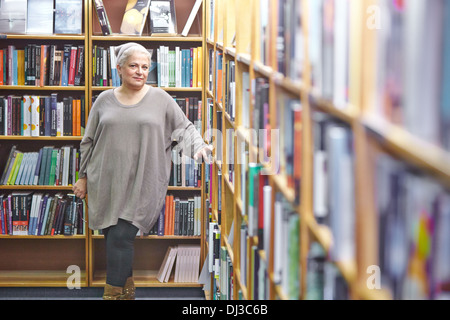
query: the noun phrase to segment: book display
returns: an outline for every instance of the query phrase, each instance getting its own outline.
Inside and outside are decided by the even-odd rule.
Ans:
[[[152,1],[150,7],[150,12],[151,30],[152,34],[177,34],[177,25],[176,14],[174,4],[174,0],[164,0],[162,1]]]
[[[447,244],[450,183],[448,140],[448,64],[446,59],[450,5],[446,2],[371,0],[360,1],[306,0],[256,0],[250,1],[206,0],[205,118],[205,138],[215,146],[213,163],[205,169],[205,209],[204,238],[208,245],[205,252],[208,263],[206,284],[209,299],[285,299],[448,299],[449,269],[445,262],[450,256],[442,251]],[[426,42],[427,51],[421,50]]]
[[[148,12],[149,12],[150,0],[138,1],[130,0],[127,5],[125,11],[120,29],[120,34],[135,35],[141,35],[145,24],[147,20]]]

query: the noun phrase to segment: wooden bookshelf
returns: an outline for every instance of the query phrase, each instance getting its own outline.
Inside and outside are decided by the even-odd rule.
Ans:
[[[367,13],[372,9],[384,5],[382,1],[368,0],[348,3],[348,28],[345,32],[347,47],[343,57],[349,60],[345,70],[347,77],[346,101],[340,101],[335,91],[331,96],[317,85],[317,65],[321,68],[334,68],[316,61],[311,53],[318,50],[318,28],[312,21],[318,17],[309,15],[318,9],[317,2],[307,0],[297,1],[296,16],[301,19],[301,28],[290,34],[292,40],[298,33],[301,37],[301,77],[282,71],[277,61],[278,27],[281,1],[271,0],[228,1],[216,0],[213,7],[206,5],[205,44],[211,58],[205,61],[205,70],[212,84],[205,83],[205,99],[210,101],[212,116],[212,128],[222,128],[222,159],[218,159],[215,150],[211,181],[211,222],[218,223],[219,195],[222,200],[220,231],[220,245],[227,253],[233,269],[233,292],[227,292],[227,288],[221,288],[223,278],[229,274],[211,275],[211,283],[216,282],[217,291],[208,290],[208,299],[218,299],[223,294],[228,294],[227,299],[256,299],[250,275],[260,272],[252,266],[251,248],[264,240],[257,234],[241,239],[240,232],[241,225],[251,225],[248,199],[242,199],[242,190],[248,187],[248,162],[258,161],[263,151],[257,143],[252,120],[255,115],[257,98],[252,91],[255,79],[264,78],[268,85],[268,113],[270,129],[279,128],[283,97],[296,98],[301,102],[301,136],[296,136],[301,142],[301,170],[300,193],[288,182],[291,178],[286,170],[286,159],[275,171],[269,163],[263,163],[262,167],[268,175],[266,184],[281,195],[298,216],[298,255],[290,258],[297,261],[299,275],[298,296],[294,297],[277,277],[274,252],[276,239],[274,203],[275,197],[272,192],[269,229],[264,228],[264,234],[270,234],[269,247],[257,250],[260,262],[265,263],[266,299],[312,299],[310,278],[319,276],[310,267],[313,242],[319,244],[326,262],[346,286],[345,299],[394,299],[389,288],[372,289],[368,287],[368,267],[380,265],[380,232],[376,180],[376,158],[378,153],[384,153],[439,185],[448,196],[449,178],[449,150],[414,134],[404,126],[389,121],[374,112],[374,104],[378,90],[376,81],[378,68],[376,40],[383,32],[366,26]],[[352,137],[353,180],[354,190],[351,196],[354,215],[351,230],[354,252],[349,258],[333,259],[336,236],[331,226],[317,217],[315,210],[315,184],[316,120],[316,113],[324,114],[328,120],[348,129]],[[226,109],[225,99],[218,103],[218,94],[226,92],[227,78],[225,67],[230,62],[235,63],[235,102],[236,114],[234,119]],[[226,129],[234,130],[234,147],[230,158],[234,160],[235,179],[230,180],[226,158],[230,141],[226,139]],[[250,160],[243,166],[240,161],[244,151],[240,143],[247,147]],[[218,79],[217,66],[221,59],[223,66],[222,78]],[[343,12],[342,7],[337,7],[327,13]],[[247,260],[246,270],[241,269],[241,260]],[[243,273],[247,273],[247,282],[240,279]],[[292,6],[295,1],[285,1],[285,6]],[[241,255],[241,247],[246,247],[246,255]],[[228,230],[232,224],[234,229],[232,237]],[[266,33],[260,28],[267,22]],[[332,25],[334,33],[340,27]],[[219,171],[222,176],[221,180],[216,178]],[[243,182],[244,169],[247,177]],[[212,137],[213,146],[217,137]],[[284,151],[278,150],[283,158]],[[342,29],[338,36],[343,37]],[[217,111],[223,112],[217,117]],[[266,45],[261,42],[264,37]],[[336,50],[344,50],[338,46]]]
[[[0,253],[2,257],[0,265],[0,286],[7,287],[67,287],[70,274],[69,266],[76,266],[80,268],[80,286],[85,287],[89,286],[88,272],[89,238],[87,234],[70,236],[58,235],[51,236],[17,235],[0,235]],[[25,34],[8,34],[2,37],[2,49],[12,45],[19,49],[24,49],[28,44],[45,45],[57,45],[57,49],[62,49],[65,44],[82,45],[87,49],[89,28],[87,16],[88,0],[82,0],[82,33],[73,35],[65,34],[48,34],[43,35]],[[65,145],[72,145],[79,148],[82,136],[39,136],[39,137],[3,135],[0,138],[0,168],[4,169],[10,149],[14,145],[23,152],[35,152],[44,146],[51,145],[58,147]],[[13,95],[17,96],[26,95],[49,95],[53,93],[58,93],[58,101],[62,101],[62,97],[88,97],[88,84],[76,86],[63,86],[47,85],[43,86],[25,85],[8,85],[0,85],[0,95],[4,96]],[[72,186],[22,185],[0,185],[0,194],[7,195],[13,192],[32,191],[46,193],[53,195],[59,192],[66,194],[72,193]],[[86,59],[82,67],[85,76],[88,72],[88,64]],[[85,222],[85,228],[87,231],[87,223]]]
[[[69,275],[65,272],[68,265],[78,265],[81,269],[81,286],[103,286],[105,281],[105,254],[103,236],[93,236],[88,228],[88,218],[85,222],[86,235],[62,236],[24,236],[0,235],[2,262],[0,266],[0,286],[55,286],[66,287]],[[133,41],[141,43],[146,47],[155,49],[161,45],[167,45],[171,48],[177,46],[182,48],[199,47],[204,48],[203,39],[203,7],[195,18],[188,36],[184,37],[180,35],[172,36],[152,35],[147,21],[142,36],[130,36],[118,34],[127,0],[103,0],[114,34],[103,37],[96,14],[93,0],[83,0],[83,28],[82,34],[72,35],[55,34],[51,35],[8,34],[1,37],[4,45],[11,44],[22,50],[28,43],[45,44],[83,44],[85,48],[84,71],[85,84],[81,86],[54,86],[4,85],[0,86],[0,95],[18,95],[23,94],[46,95],[55,92],[65,97],[79,94],[85,97],[85,115],[87,120],[92,103],[93,96],[104,90],[114,88],[110,86],[97,87],[93,85],[92,78],[93,72],[92,49],[96,44],[107,47]],[[201,287],[199,283],[174,283],[173,279],[167,283],[160,283],[155,277],[164,256],[163,250],[168,246],[182,243],[203,245],[202,236],[167,236],[137,236],[136,262],[136,285],[144,287]],[[79,145],[82,136],[47,136],[31,137],[6,135],[0,137],[0,166],[4,169],[11,146],[16,144],[20,150],[26,152],[48,145],[62,146],[68,144]],[[16,191],[33,191],[53,194],[58,192],[71,193],[73,186],[51,186],[1,185],[0,190],[4,194]],[[176,0],[175,5],[178,29],[180,33],[186,22],[195,1]],[[196,97],[201,101],[203,97],[203,88],[195,86],[191,87],[164,87],[170,94],[182,97]],[[203,187],[181,187],[169,186],[167,192],[182,196],[203,196]]]

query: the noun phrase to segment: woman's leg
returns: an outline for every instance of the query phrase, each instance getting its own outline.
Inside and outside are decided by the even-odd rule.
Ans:
[[[104,230],[106,242],[107,274],[106,283],[112,286],[119,287],[123,287],[128,279],[132,274],[132,268],[134,252],[134,242],[138,229],[138,228],[127,221],[120,219],[117,224]]]

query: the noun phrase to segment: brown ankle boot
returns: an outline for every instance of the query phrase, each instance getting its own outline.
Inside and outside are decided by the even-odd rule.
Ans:
[[[123,300],[123,288],[121,287],[112,286],[108,284],[106,284],[104,288],[103,300]]]
[[[135,300],[135,286],[134,281],[132,277],[128,277],[125,285],[123,289],[123,299],[126,300]]]

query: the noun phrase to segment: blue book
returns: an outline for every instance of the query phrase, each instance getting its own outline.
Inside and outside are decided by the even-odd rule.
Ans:
[[[39,151],[37,158],[36,166],[32,183],[29,183],[33,185],[38,185],[39,178],[40,166],[42,157],[43,149],[42,147]]]

